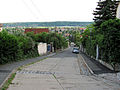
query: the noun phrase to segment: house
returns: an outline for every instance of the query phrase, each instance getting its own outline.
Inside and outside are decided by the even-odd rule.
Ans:
[[[34,34],[36,34],[44,32],[49,32],[49,29],[47,28],[26,28],[25,31],[25,33],[30,32],[34,32]]]
[[[0,24],[0,33],[2,30],[3,24]]]

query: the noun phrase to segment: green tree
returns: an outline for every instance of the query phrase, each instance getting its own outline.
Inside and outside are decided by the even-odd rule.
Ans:
[[[118,5],[118,1],[114,0],[105,0],[101,1],[101,0],[98,2],[98,5],[96,9],[96,11],[94,11],[93,15],[95,15],[94,19],[92,19],[96,22],[95,23],[96,28],[100,28],[100,25],[105,21],[111,19],[115,19],[116,17],[116,12]]]
[[[47,43],[47,39],[48,33],[44,32],[43,32],[39,34],[36,34],[35,36],[35,40],[36,42],[40,42]]]
[[[104,60],[109,63],[115,68],[115,65],[119,63],[120,63],[120,57],[119,59],[120,53],[120,44],[119,46],[120,40],[120,29],[119,31],[120,27],[120,20],[118,19],[113,19],[115,20],[110,19],[110,20],[103,22],[101,26],[101,30],[103,35],[104,35],[103,44],[102,49],[103,47],[103,60]]]
[[[27,32],[26,35],[27,36],[33,39],[34,40],[35,40],[35,36],[34,32]]]

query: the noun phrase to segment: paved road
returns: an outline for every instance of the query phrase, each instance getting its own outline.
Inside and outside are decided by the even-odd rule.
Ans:
[[[81,74],[81,66],[85,66],[81,64],[82,62],[80,58],[78,61],[77,54],[73,54],[71,49],[69,49],[62,53],[60,53],[52,57],[48,58],[44,60],[31,65],[27,66],[20,71],[17,71],[16,77],[15,78],[12,83],[9,87],[8,90],[120,90],[120,86],[114,83],[109,82],[104,80],[104,79],[97,77],[89,75],[90,76],[82,75]],[[87,70],[86,71],[87,73]]]
[[[39,60],[47,57],[51,55],[52,55],[56,54],[55,53],[45,56],[38,57],[31,59],[29,59],[22,61],[12,63],[3,65],[0,65],[0,86],[6,78],[12,71],[14,69],[18,68],[20,66],[30,63],[35,62]]]

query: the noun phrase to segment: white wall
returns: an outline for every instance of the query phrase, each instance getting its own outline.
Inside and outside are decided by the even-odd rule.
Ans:
[[[47,44],[45,43],[39,43],[38,46],[38,51],[39,55],[42,55],[47,53]]]
[[[120,19],[120,2],[117,9],[117,13],[116,17]]]

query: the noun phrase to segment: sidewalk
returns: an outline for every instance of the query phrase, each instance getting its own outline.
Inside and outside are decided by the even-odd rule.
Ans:
[[[104,78],[106,80],[116,83],[120,85],[120,72],[116,73],[112,70],[111,70],[97,61],[91,58],[85,54],[81,52],[80,53],[79,55],[83,57],[84,60],[87,65],[87,67],[91,73],[95,75],[96,77],[100,78]]]
[[[36,62],[42,59],[55,55],[57,53],[52,53],[52,54],[41,56],[35,58],[23,60],[23,61],[14,62],[9,64],[1,65],[0,66],[0,89],[2,85],[11,73],[12,71],[21,66],[24,65],[31,63]]]
[[[116,73],[112,70],[111,70],[105,66],[98,62],[98,61],[91,58],[82,52],[80,52],[80,54],[84,59],[86,63],[93,72],[93,73],[98,75],[98,74],[111,73]]]

